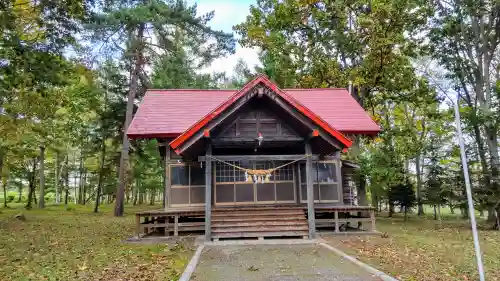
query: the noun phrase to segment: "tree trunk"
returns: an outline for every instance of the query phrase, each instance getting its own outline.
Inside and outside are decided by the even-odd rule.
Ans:
[[[500,230],[500,206],[497,206],[495,210],[496,217],[496,221],[494,227],[494,229],[499,230]]]
[[[64,199],[65,208],[68,209],[69,192],[70,188],[69,183],[69,163],[68,157],[69,159],[69,153],[66,157],[64,166],[65,170],[64,176],[65,184],[65,201]]]
[[[74,204],[77,204],[78,202],[78,197],[77,188],[78,190],[77,178],[76,173],[73,177],[74,181],[73,186],[73,197]],[[72,167],[76,167],[76,153],[75,151],[73,159],[73,163]],[[69,174],[69,171],[68,172]]]
[[[40,187],[40,191],[38,203],[39,208],[43,209],[45,206],[45,197],[44,199],[45,193],[45,179],[44,175],[45,171],[44,168],[45,168],[44,164],[45,156],[45,148],[42,144],[42,146],[40,146],[40,160],[39,175]]]
[[[450,210],[451,215],[452,214],[455,214],[455,211],[452,203],[450,201],[448,205],[448,206]]]
[[[17,203],[21,203],[22,201],[22,194],[23,186],[22,182],[23,181],[19,182],[18,194],[18,198]]]
[[[389,210],[388,217],[392,217],[394,213],[394,206],[393,202],[390,202],[389,200]]]
[[[3,191],[4,197],[4,208],[7,208],[8,206],[8,201],[7,203],[8,198],[7,195],[7,191],[6,184],[7,186],[7,181],[6,177],[3,177],[2,180]]]
[[[133,192],[133,205],[135,206],[137,204],[138,196],[138,189],[136,188],[134,188],[132,192]]]
[[[34,195],[35,183],[36,164],[36,158],[35,158],[31,160],[33,161],[33,163],[32,168],[30,173],[29,182],[29,186],[28,201],[25,207],[27,209],[31,209],[32,207],[32,203]]]
[[[101,154],[98,183],[95,202],[94,213],[97,213],[99,209],[100,200],[102,187],[104,170],[105,164],[105,160],[106,146],[105,139],[104,135],[103,135],[101,143]]]
[[[77,194],[77,202],[78,204],[82,204],[83,200],[82,197],[83,197],[82,193],[84,186],[84,174],[83,176],[84,170],[84,165],[83,148],[83,144],[82,147],[80,151],[79,168],[78,170],[79,174],[79,180],[78,193],[74,195],[76,196]],[[76,178],[75,181],[75,193],[77,189],[76,188]]]
[[[490,222],[495,222],[496,220],[496,214],[494,206],[493,206],[489,208],[488,211],[487,221]]]
[[[434,220],[437,220],[437,211],[436,204],[433,205],[434,215]]]
[[[424,215],[424,211],[422,199],[421,194],[422,183],[421,174],[422,171],[421,170],[420,163],[421,165],[421,156],[419,152],[416,157],[416,169],[417,183],[416,196],[418,207],[418,213],[417,211],[418,216],[420,216]]]
[[[3,149],[0,149],[0,182],[2,179],[5,183],[4,185],[3,183],[4,201],[4,206],[6,209],[7,205],[7,196],[6,187],[6,183],[5,179],[2,178],[3,165],[4,157],[4,153]]]
[[[438,215],[438,219],[440,227],[442,227],[442,221],[441,210],[441,206],[439,203],[437,206]]]
[[[155,195],[156,191],[155,190],[151,190],[150,205],[154,205],[155,201]]]
[[[55,178],[54,182],[55,194],[55,203],[57,206],[60,202],[59,182],[60,175],[59,174],[59,161],[60,153],[57,149],[56,151],[55,166]]]
[[[404,208],[404,220],[406,223],[407,219],[407,207],[406,206],[402,207]]]
[[[133,108],[137,90],[138,88],[138,77],[143,65],[142,55],[143,47],[143,39],[145,24],[141,23],[138,27],[137,38],[135,38],[134,54],[133,63],[134,61],[133,69],[130,76],[130,86],[127,103],[126,116],[123,128],[122,150],[121,152],[119,172],[119,184],[116,196],[116,201],[114,213],[115,216],[123,216],[124,208],[124,200],[125,188],[127,181],[127,174],[126,176],[129,153],[129,141],[125,132],[131,123],[133,112]]]
[[[85,205],[86,201],[86,188],[87,172],[85,168],[84,167],[83,177],[83,181],[81,185],[81,198],[82,196],[81,204],[84,205]]]

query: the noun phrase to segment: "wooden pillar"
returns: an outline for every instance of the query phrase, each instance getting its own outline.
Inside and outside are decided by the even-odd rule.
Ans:
[[[339,217],[338,210],[335,210],[334,214],[335,216],[335,231],[336,233],[340,232],[339,227]]]
[[[141,220],[140,215],[136,214],[136,225],[137,239],[138,239],[142,238],[140,237],[141,231]]]
[[[170,191],[171,183],[169,166],[171,150],[169,145],[167,141],[165,144],[165,164],[164,191],[164,209],[166,212],[170,205]]]
[[[370,211],[371,226],[371,230],[374,232],[376,232],[375,215],[375,211],[376,210],[372,209]]]
[[[212,153],[212,148],[211,144],[208,139],[207,142],[206,148],[205,169],[205,225],[205,241],[211,241],[211,203],[212,195],[211,197],[212,191],[212,161],[211,157]]]
[[[174,236],[176,237],[178,236],[179,222],[178,224],[179,218],[179,214],[175,214],[174,221]]]
[[[343,194],[343,188],[342,173],[341,171],[342,167],[341,154],[340,150],[339,150],[335,152],[335,165],[337,181],[337,188],[339,201],[340,205],[344,205]]]
[[[166,216],[164,218],[164,236],[169,236],[169,228],[168,230],[169,224],[169,218],[170,217]]]
[[[312,161],[312,148],[308,140],[305,145],[305,152],[308,156],[306,160],[306,174],[307,194],[308,214],[309,234],[309,238],[313,240],[316,236],[315,212],[314,209],[314,192],[313,188]]]

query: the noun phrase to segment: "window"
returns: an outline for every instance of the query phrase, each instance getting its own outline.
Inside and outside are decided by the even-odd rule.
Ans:
[[[312,174],[313,180],[314,198],[315,202],[334,202],[339,201],[338,184],[336,166],[336,162],[323,161],[325,162],[312,162]],[[305,168],[306,166],[303,162],[300,166],[301,199],[302,203],[303,202],[307,201],[307,187],[306,170]]]
[[[170,195],[170,205],[204,205],[205,201],[205,169],[200,166],[197,162],[196,164],[178,164],[170,165],[171,186]]]
[[[258,202],[263,203],[278,202],[295,202],[294,164],[290,164],[287,161],[233,161],[227,163],[215,162],[215,203],[229,205],[239,202]],[[245,171],[227,164],[229,163],[244,168],[261,170],[274,168],[285,164],[289,164],[273,172],[268,182],[246,182]]]
[[[292,181],[293,179],[293,165],[287,165],[285,166],[280,168],[274,172],[274,180],[279,181]],[[275,166],[280,166],[288,163],[289,162],[283,161],[275,161]]]

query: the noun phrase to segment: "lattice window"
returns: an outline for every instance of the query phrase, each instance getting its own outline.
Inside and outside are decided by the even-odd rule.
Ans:
[[[215,163],[216,171],[216,182],[222,183],[223,182],[235,182],[235,168],[231,166],[224,163],[218,162]],[[229,161],[227,162],[235,165],[238,165],[238,163],[233,161]]]
[[[275,171],[274,176],[274,180],[279,181],[292,181],[293,179],[293,165],[287,165]],[[275,161],[275,166],[279,166],[287,163],[283,161]]]

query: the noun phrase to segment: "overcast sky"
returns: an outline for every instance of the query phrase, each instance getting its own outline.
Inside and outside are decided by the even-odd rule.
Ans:
[[[208,24],[215,29],[233,33],[232,28],[235,25],[244,21],[249,13],[249,8],[251,4],[255,4],[256,0],[192,0],[188,2],[196,2],[198,5],[198,12],[201,14],[207,13],[213,10],[215,13],[213,20]],[[223,71],[230,75],[239,58],[243,58],[250,68],[259,63],[257,50],[252,48],[243,48],[237,43],[235,54],[227,57],[215,60],[209,68],[203,72],[221,72]]]

